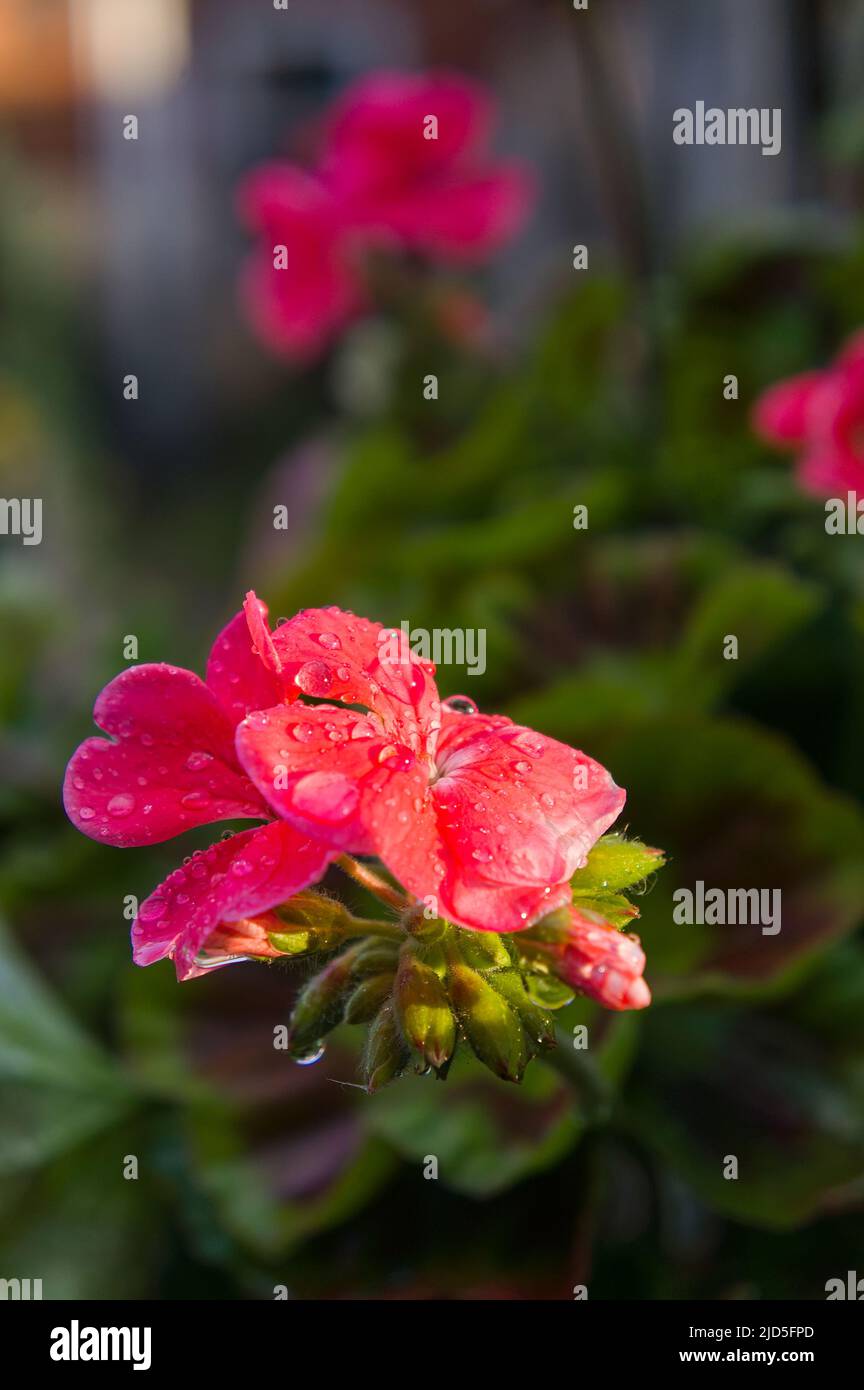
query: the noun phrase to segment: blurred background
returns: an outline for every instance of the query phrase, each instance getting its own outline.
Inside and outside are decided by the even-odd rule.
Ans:
[[[826,1281],[856,1267],[864,1240],[864,574],[861,538],[825,535],[822,503],[799,493],[788,460],[769,454],[749,433],[750,403],[768,383],[826,361],[864,318],[864,5],[857,0],[594,0],[579,14],[564,0],[291,0],[286,11],[256,0],[0,0],[0,493],[44,499],[42,545],[0,536],[0,1278],[42,1278],[44,1297],[156,1299],[317,1298],[545,1298],[678,1299],[824,1298]],[[276,616],[333,602],[388,623],[487,630],[486,675],[444,667],[439,684],[589,751],[629,790],[624,823],[671,860],[639,903],[655,1006],[640,1016],[606,1016],[582,1001],[562,1011],[564,1028],[585,1020],[614,1106],[602,1119],[540,1061],[517,1090],[464,1061],[444,1086],[410,1078],[371,1099],[357,1088],[350,1029],[315,1067],[299,1068],[271,1046],[304,970],[241,964],[178,987],[171,966],[132,967],[123,897],[144,895],[208,834],[149,850],[100,849],[66,823],[58,795],[67,756],[91,728],[91,704],[136,635],[140,657],[202,669],[212,639],[253,585]],[[252,166],[282,152],[306,159],[310,128],[354,76],[377,68],[456,69],[487,83],[499,105],[495,150],[533,166],[540,196],[525,231],[478,273],[415,267],[423,291],[382,303],[303,370],[258,345],[238,303],[237,278],[250,244],[235,215],[235,185]],[[783,153],[676,147],[671,112],[695,104],[783,108]],[[781,888],[782,928],[674,926],[671,893],[700,879],[710,886]],[[417,382],[436,372],[441,399],[424,403]],[[574,243],[590,247],[589,270],[572,269]],[[738,635],[739,660],[722,660],[724,635]],[[439,1157],[439,1181],[423,1179],[423,1156]],[[589,507],[589,529],[573,531],[575,505]],[[289,530],[273,530],[275,504],[288,507]],[[723,399],[726,374],[738,375],[740,399]],[[139,399],[123,399],[127,374],[139,376]],[[127,114],[139,119],[138,141],[122,138]]]

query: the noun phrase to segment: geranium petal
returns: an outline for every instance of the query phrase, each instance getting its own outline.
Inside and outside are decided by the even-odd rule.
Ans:
[[[237,752],[243,767],[273,810],[296,826],[344,849],[359,853],[375,852],[370,835],[379,814],[409,823],[400,782],[401,801],[397,805],[393,785],[408,768],[416,768],[418,785],[426,785],[429,773],[405,746],[393,743],[378,717],[330,705],[308,706],[299,704],[251,714],[237,729]]]
[[[441,890],[460,922],[496,930],[518,930],[540,912],[549,909],[557,888],[567,883],[586,858],[589,850],[620,813],[626,796],[601,766],[581,752],[504,719],[446,711],[437,757],[439,777],[432,789],[448,870]],[[488,914],[506,909],[505,917],[495,923]]]
[[[174,960],[178,979],[184,980],[203,973],[196,960],[211,934],[222,924],[253,917],[277,905],[321,877],[335,853],[324,844],[310,839],[282,821],[243,832],[221,841],[192,857],[187,864],[173,872],[142,904],[132,928],[133,958],[142,967],[170,955]]]
[[[495,165],[474,176],[447,178],[387,194],[376,200],[368,200],[358,212],[358,220],[371,227],[380,226],[396,235],[407,247],[444,259],[469,262],[487,256],[512,237],[524,221],[532,200],[533,183],[527,172],[514,165]]]
[[[423,181],[434,171],[449,167],[483,150],[492,123],[492,108],[485,91],[465,78],[449,74],[414,74],[378,72],[353,84],[341,98],[329,123],[323,171],[329,185],[341,198],[355,205],[364,197]],[[426,121],[432,115],[437,121],[436,139],[426,138]]]
[[[821,372],[808,372],[797,375],[766,390],[757,400],[753,408],[752,419],[756,432],[769,443],[781,445],[791,445],[803,442],[807,437],[809,415],[815,399],[825,380],[825,374]]]
[[[225,627],[214,642],[207,665],[206,682],[234,724],[243,719],[250,710],[269,708],[279,702],[283,693],[283,686],[278,674],[268,667],[253,644],[247,610],[243,608]],[[253,608],[259,621],[267,627],[267,607],[253,595]]]
[[[589,849],[620,813],[626,796],[602,766],[580,751],[500,717],[446,712],[437,757],[439,776],[432,794],[450,814],[444,835],[461,861],[476,864],[475,872],[482,881],[549,885],[569,879],[586,860]]]
[[[259,246],[241,274],[240,293],[255,331],[274,349],[302,358],[312,357],[321,351],[333,333],[358,311],[363,302],[363,288],[359,273],[359,263],[339,209],[321,182],[288,163],[272,163],[262,167],[242,182],[238,194],[239,214],[260,236]],[[285,265],[275,264],[276,249],[284,247]]]
[[[196,826],[234,817],[267,818],[269,812],[256,791],[240,770],[233,747],[233,726],[212,691],[192,672],[165,665],[145,665],[126,669],[101,692],[94,710],[95,723],[118,741],[90,738],[77,749],[68,766],[64,783],[64,805],[73,824],[89,837],[120,847],[158,843]]]
[[[403,633],[334,608],[304,610],[275,630],[273,640],[285,680],[309,697],[362,705],[379,715],[391,737],[418,753],[433,752],[441,720],[440,704],[431,664],[413,656]]]

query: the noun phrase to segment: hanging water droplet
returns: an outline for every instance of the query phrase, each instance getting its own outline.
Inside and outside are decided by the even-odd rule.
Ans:
[[[471,698],[463,695],[454,695],[446,698],[442,702],[442,706],[451,712],[466,714],[478,714],[478,706]]]
[[[326,1045],[322,1042],[316,1044],[306,1053],[293,1055],[292,1059],[297,1065],[304,1066],[312,1065],[320,1060],[325,1055]]]
[[[539,975],[533,972],[527,975],[525,982],[526,991],[533,1002],[543,1009],[554,1010],[564,1007],[573,1001],[575,994],[572,988],[556,977]]]

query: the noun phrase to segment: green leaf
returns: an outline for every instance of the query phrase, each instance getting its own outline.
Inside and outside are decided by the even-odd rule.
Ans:
[[[611,834],[601,838],[590,851],[586,865],[575,873],[571,882],[574,900],[587,907],[592,907],[588,899],[603,900],[607,895],[613,912],[627,906],[627,899],[615,896],[618,890],[630,888],[642,882],[665,863],[663,851],[648,846],[636,839],[627,839],[621,834]],[[598,907],[591,910],[603,911]]]
[[[672,659],[669,672],[670,686],[687,704],[689,710],[718,701],[754,667],[768,659],[783,640],[813,617],[820,600],[819,589],[776,566],[739,564],[704,593],[694,607],[681,642]],[[735,657],[727,658],[723,650],[727,637],[735,638]]]
[[[785,1228],[806,1222],[825,1209],[841,1209],[845,1187],[852,1198],[864,1165],[864,1076],[860,1061],[860,1036],[841,1037],[830,1017],[837,995],[836,971],[825,971],[783,1002],[754,1010],[730,1001],[667,1006],[646,1011],[643,1021],[643,1046],[622,1106],[625,1119],[644,1143],[680,1172],[710,1206],[734,1218],[760,1227]],[[841,966],[854,980],[858,1016],[864,985],[864,954],[859,947],[854,958],[844,949]],[[737,1159],[737,1176],[729,1176],[728,1159]]]
[[[4,1177],[36,1166],[109,1125],[128,1110],[135,1098],[129,1082],[77,1025],[8,936],[0,928],[0,1112],[4,1117],[0,1130],[0,1172]]]
[[[429,1153],[437,1156],[441,1185],[475,1197],[489,1197],[557,1161],[578,1140],[585,1123],[574,1105],[571,1090],[549,1068],[537,1061],[527,1068],[520,1087],[503,1087],[461,1046],[445,1083],[433,1082],[428,1077],[406,1076],[394,1087],[375,1096],[368,1102],[367,1121],[372,1131],[386,1139],[400,1154],[419,1165]]]
[[[788,988],[828,944],[854,930],[864,912],[864,814],[855,802],[823,784],[811,766],[782,737],[740,720],[681,716],[636,721],[629,727],[595,730],[586,745],[628,791],[627,811],[637,826],[647,825],[668,856],[669,866],[640,901],[640,935],[648,960],[647,977],[657,999],[702,990],[758,994]],[[780,931],[766,932],[759,923],[718,924],[676,921],[677,890],[693,890],[699,881],[707,888],[779,891]]]

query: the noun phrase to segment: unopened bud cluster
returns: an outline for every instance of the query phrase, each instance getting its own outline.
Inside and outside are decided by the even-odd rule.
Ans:
[[[529,976],[515,943],[495,934],[464,931],[439,919],[418,923],[411,913],[385,937],[371,935],[346,945],[301,989],[289,1025],[289,1047],[300,1058],[316,1053],[324,1036],[340,1023],[369,1025],[362,1063],[367,1089],[375,1091],[410,1068],[445,1078],[459,1043],[468,1047],[491,1070],[504,1080],[519,1082],[530,1059],[541,1049],[555,1045],[550,1014],[531,997]],[[275,932],[269,940],[278,947],[289,939]]]

